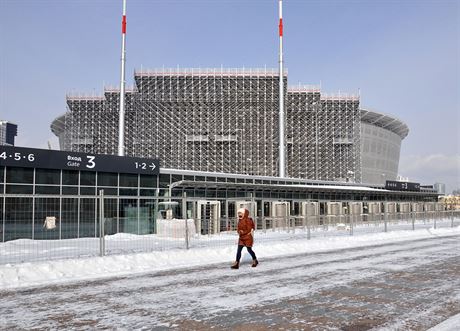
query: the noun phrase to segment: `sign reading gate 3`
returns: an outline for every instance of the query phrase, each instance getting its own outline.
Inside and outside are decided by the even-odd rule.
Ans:
[[[90,154],[84,153],[26,148],[10,146],[0,146],[0,166],[22,167],[50,169],[58,169],[122,173],[159,175],[159,159],[153,159],[130,157],[123,157],[111,155],[95,154]]]

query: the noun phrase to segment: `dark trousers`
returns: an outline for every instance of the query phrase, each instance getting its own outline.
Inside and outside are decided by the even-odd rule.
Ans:
[[[238,245],[237,253],[236,257],[236,261],[239,262],[241,258],[241,255],[243,247],[246,247],[243,245]],[[253,260],[255,260],[257,259],[255,254],[251,247],[247,247],[246,245],[247,250],[251,256]]]

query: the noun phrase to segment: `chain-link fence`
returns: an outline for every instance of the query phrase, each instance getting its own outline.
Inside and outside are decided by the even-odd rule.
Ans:
[[[285,240],[357,235],[390,231],[460,226],[460,210],[422,210],[414,204],[410,210],[400,211],[405,208],[391,208],[382,203],[383,208],[369,211],[354,208],[350,203],[334,202],[326,208],[315,208],[311,214],[308,208],[301,208],[303,202],[290,203],[275,201],[260,201],[239,199],[209,200],[190,199],[185,196],[178,198],[164,198],[104,196],[102,191],[100,197],[7,195],[0,196],[0,214],[2,218],[0,224],[0,264],[90,256],[122,254],[203,247],[222,247],[235,245],[238,239],[236,232],[237,224],[236,210],[241,207],[247,207],[256,225],[255,238],[257,242],[279,242]],[[333,204],[339,205],[340,209],[334,210]]]

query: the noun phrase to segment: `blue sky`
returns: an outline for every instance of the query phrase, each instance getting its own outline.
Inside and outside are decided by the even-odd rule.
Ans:
[[[289,84],[321,84],[323,92],[361,92],[361,105],[399,118],[409,125],[410,131],[401,148],[400,173],[414,181],[431,184],[438,181],[446,183],[449,191],[460,186],[460,2],[456,0],[321,0],[284,0],[285,63],[289,71]],[[45,148],[49,139],[55,149],[59,145],[48,127],[53,119],[65,112],[65,93],[81,92],[101,94],[104,85],[119,85],[120,52],[121,0],[0,0],[0,118],[19,124],[18,145]],[[134,68],[185,67],[277,67],[278,52],[277,25],[278,15],[277,1],[273,0],[155,0],[127,0],[127,82],[132,85]]]

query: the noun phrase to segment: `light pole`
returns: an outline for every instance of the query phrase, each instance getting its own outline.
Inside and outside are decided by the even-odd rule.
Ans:
[[[279,177],[284,178],[285,176],[285,137],[284,106],[284,75],[283,48],[283,30],[282,7],[282,0],[279,0],[279,126]]]
[[[313,102],[312,105],[314,109],[315,115],[315,179],[318,180],[319,178],[319,148],[318,143],[319,145],[318,138],[318,113],[318,106],[317,102]]]

